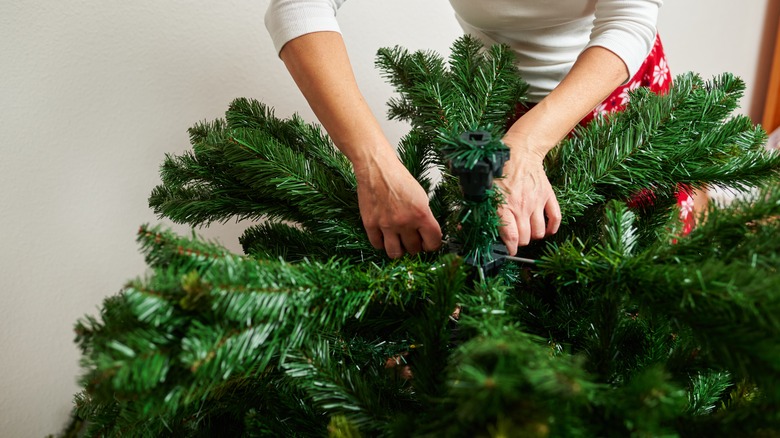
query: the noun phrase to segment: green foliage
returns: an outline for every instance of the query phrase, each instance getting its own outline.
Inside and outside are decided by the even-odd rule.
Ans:
[[[361,226],[353,171],[319,128],[294,117],[282,121],[265,105],[245,98],[232,103],[223,121],[203,122],[190,129],[192,151],[166,158],[161,169],[162,183],[151,192],[150,205],[159,215],[195,226],[235,219],[253,221],[241,238],[246,255],[237,255],[195,236],[184,238],[157,227],[142,227],[137,238],[150,269],[147,276],[129,282],[120,294],[105,299],[99,316],[86,316],[75,325],[84,370],[73,425],[85,420],[85,436],[512,436],[527,437],[772,436],[780,433],[780,274],[780,187],[777,183],[780,158],[763,150],[764,133],[742,116],[731,117],[745,86],[728,73],[707,82],[690,73],[677,78],[669,93],[660,97],[642,89],[633,92],[628,109],[580,128],[547,156],[546,167],[564,213],[565,224],[554,238],[522,248],[523,255],[540,261],[532,268],[508,264],[496,278],[483,278],[447,250],[393,261],[371,247]],[[446,147],[463,128],[490,128],[498,138],[526,91],[506,47],[484,48],[471,37],[456,41],[448,61],[431,52],[381,49],[376,62],[400,96],[390,101],[390,117],[410,122],[412,129],[399,145],[399,158],[431,195],[431,207],[447,234],[470,248],[483,248],[495,241],[497,191],[479,206],[461,200],[457,183],[444,166]],[[709,209],[705,221],[685,237],[677,231],[674,197],[680,186],[761,187],[754,199]],[[634,202],[636,194],[652,192],[653,204]],[[435,167],[444,174],[437,184],[430,176]]]
[[[745,116],[731,116],[744,92],[744,83],[733,75],[725,74],[705,82],[697,75],[689,73],[676,77],[667,95],[657,95],[644,88],[633,90],[627,110],[594,121],[587,126],[578,128],[574,136],[564,141],[547,156],[548,175],[558,195],[565,224],[592,220],[595,216],[582,217],[586,212],[610,199],[627,200],[644,189],[651,189],[656,202],[645,214],[659,219],[644,218],[658,228],[667,222],[663,212],[674,206],[674,195],[682,184],[695,188],[710,186],[722,186],[740,189],[757,185],[776,174],[780,156],[769,156],[763,149],[766,134]]]
[[[463,36],[453,44],[448,64],[436,53],[419,51],[412,54],[400,47],[379,50],[376,64],[390,84],[398,91],[400,97],[389,100],[389,118],[411,122],[412,128],[421,133],[446,138],[453,132],[458,134],[469,127],[504,126],[514,114],[517,104],[524,101],[527,85],[517,73],[512,52],[505,47],[495,46],[485,50],[478,40],[469,36]]]
[[[329,254],[335,249],[340,255],[360,260],[375,258],[378,254],[369,243],[362,229],[356,195],[356,182],[348,161],[335,148],[318,127],[304,123],[298,115],[286,120],[276,119],[272,110],[259,102],[247,99],[237,99],[230,106],[224,120],[200,123],[189,130],[193,150],[178,156],[167,156],[161,168],[162,184],[154,188],[148,202],[155,212],[177,222],[199,226],[233,219],[267,221],[268,225],[261,225],[248,231],[241,239],[246,251],[273,257],[291,255],[318,254],[317,247],[328,248]],[[284,245],[279,245],[276,238],[287,239]]]

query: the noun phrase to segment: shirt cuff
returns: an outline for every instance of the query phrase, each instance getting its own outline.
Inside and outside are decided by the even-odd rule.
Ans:
[[[328,31],[341,32],[336,16],[336,10],[343,1],[313,1],[309,2],[276,0],[272,2],[265,14],[265,24],[278,54],[286,43],[295,38],[313,32]]]
[[[624,84],[631,80],[639,70],[652,49],[656,36],[654,31],[651,39],[649,34],[643,38],[626,31],[614,29],[604,31],[599,35],[595,37],[586,45],[585,49],[596,46],[605,48],[609,50],[619,57],[625,64],[628,70],[628,77]]]

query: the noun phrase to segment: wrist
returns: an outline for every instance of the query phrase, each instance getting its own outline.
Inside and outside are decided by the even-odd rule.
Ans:
[[[377,174],[392,168],[400,163],[394,149],[389,144],[383,145],[379,144],[367,145],[361,148],[359,152],[349,155],[348,158],[352,164],[354,172],[359,183],[368,179]]]
[[[502,140],[506,146],[510,148],[510,161],[532,159],[542,161],[546,155],[553,146],[542,140],[540,141],[531,139],[530,136],[508,132]]]
[[[389,161],[391,158],[397,160],[395,150],[379,129],[352,129],[351,132],[359,132],[363,135],[347,135],[331,136],[336,146],[347,158],[351,162],[354,172],[358,177],[365,172]]]

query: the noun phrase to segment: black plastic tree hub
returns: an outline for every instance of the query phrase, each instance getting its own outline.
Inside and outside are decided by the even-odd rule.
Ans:
[[[487,206],[489,199],[489,192],[493,187],[494,179],[503,176],[503,166],[509,158],[509,149],[488,130],[473,130],[463,132],[449,142],[449,146],[444,151],[448,166],[452,175],[457,177],[464,200],[472,204],[462,206],[471,213]],[[473,248],[464,249],[461,242],[450,242],[450,251],[466,256],[464,262],[479,269],[484,276],[493,276],[497,274],[508,255],[506,247],[500,242],[488,243],[489,247],[473,253]],[[497,214],[493,211],[489,214]]]
[[[504,164],[509,158],[509,150],[497,140],[493,138],[491,133],[487,131],[466,131],[461,134],[458,140],[482,156],[476,160],[461,158],[452,159],[448,162],[451,173],[459,178],[459,183],[464,199],[474,202],[479,202],[486,199],[488,190],[492,188],[494,179],[502,177]],[[497,142],[500,147],[495,147]],[[479,153],[480,149],[484,152]]]

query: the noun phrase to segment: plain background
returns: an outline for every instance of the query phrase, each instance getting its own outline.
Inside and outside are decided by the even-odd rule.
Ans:
[[[147,207],[148,192],[158,183],[158,167],[166,153],[177,153],[188,148],[187,128],[199,120],[220,117],[233,97],[254,97],[276,107],[277,114],[286,117],[296,111],[313,121],[311,112],[274,52],[262,20],[269,0],[252,1],[50,0],[15,2],[0,1],[0,313],[0,437],[36,437],[59,432],[66,421],[77,386],[79,352],[73,343],[73,324],[82,314],[95,314],[103,298],[118,292],[125,282],[144,273],[145,266],[134,241],[139,224],[161,222]],[[727,70],[746,79],[748,89],[742,111],[759,121],[779,6],[775,0],[687,0],[666,2],[659,24],[673,73],[693,70],[707,77]],[[340,20],[361,87],[380,121],[384,119],[386,99],[392,94],[372,64],[376,48],[398,44],[413,49],[433,49],[443,54],[460,32],[446,0],[351,0],[341,9]],[[243,224],[228,224],[202,232],[235,250]],[[384,123],[389,138],[395,142],[407,129],[399,123]]]

